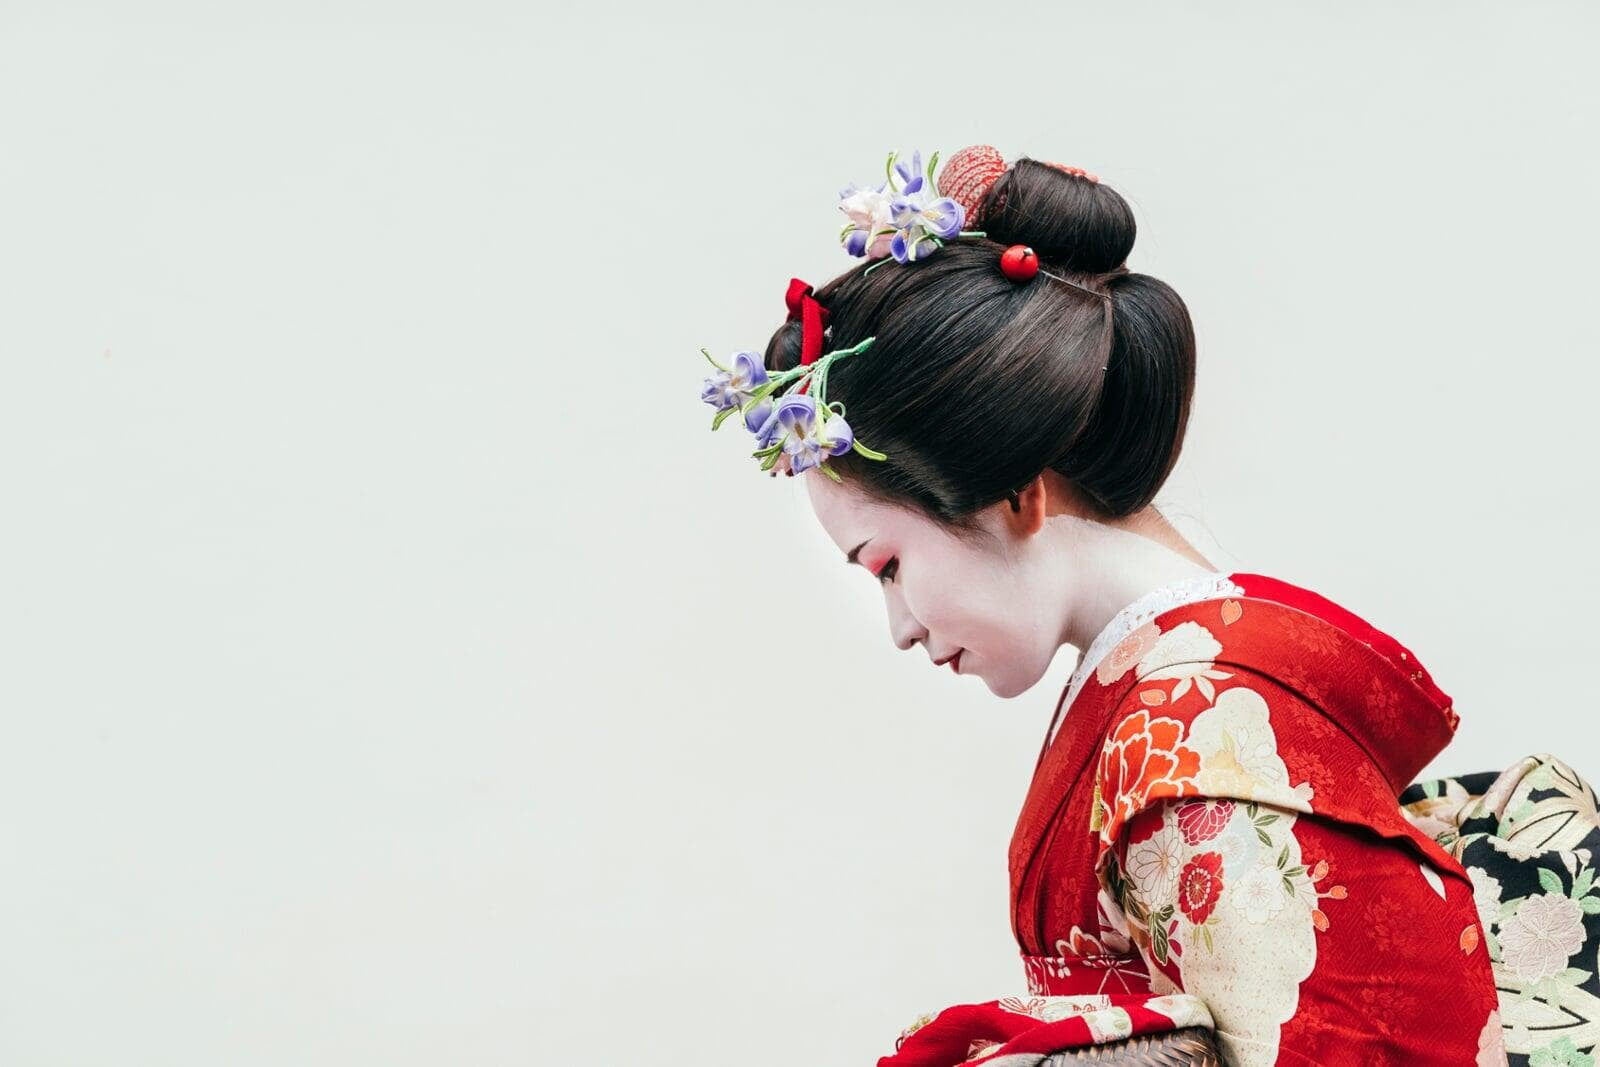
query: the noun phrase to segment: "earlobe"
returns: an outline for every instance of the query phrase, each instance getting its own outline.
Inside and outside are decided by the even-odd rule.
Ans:
[[[1018,536],[1031,536],[1041,529],[1047,514],[1048,494],[1043,476],[1036,477],[1025,486],[1013,492],[1008,499],[1006,510],[1007,521]]]

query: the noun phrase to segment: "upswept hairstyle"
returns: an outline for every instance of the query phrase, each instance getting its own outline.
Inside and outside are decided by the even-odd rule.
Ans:
[[[1133,514],[1151,501],[1176,463],[1184,435],[1194,386],[1195,348],[1192,322],[1184,302],[1168,284],[1142,273],[1106,274],[1124,266],[1137,232],[1127,201],[1105,184],[1023,156],[995,181],[964,225],[988,236],[953,238],[928,258],[907,263],[865,262],[822,285],[814,295],[830,312],[825,350],[851,346],[872,335],[872,348],[829,369],[828,396],[845,402],[852,431],[889,459],[872,460],[851,451],[827,461],[841,476],[881,500],[914,508],[965,535],[977,530],[975,513],[1025,486],[1047,468],[1061,473],[1107,520]],[[789,320],[774,333],[764,353],[768,371],[788,370],[801,359],[801,323]],[[1032,246],[1043,269],[1031,280],[1018,285],[1000,272],[1000,254],[1013,243]],[[1107,300],[1051,279],[1045,270],[1109,294],[1112,331],[1106,334]]]

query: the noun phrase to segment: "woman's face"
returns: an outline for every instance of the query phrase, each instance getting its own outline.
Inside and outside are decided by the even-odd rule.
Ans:
[[[1052,602],[1061,588],[1059,575],[1047,575],[1037,538],[1008,522],[1009,504],[1003,501],[979,514],[988,538],[962,541],[946,527],[908,509],[888,505],[814,470],[803,474],[815,515],[842,553],[858,552],[854,561],[879,578],[887,609],[891,638],[902,651],[921,643],[932,662],[958,654],[957,673],[979,675],[994,694],[1005,699],[1024,693],[1043,677],[1061,644],[1067,605]]]

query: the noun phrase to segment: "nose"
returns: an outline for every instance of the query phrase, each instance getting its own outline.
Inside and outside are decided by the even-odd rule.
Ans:
[[[926,642],[927,632],[905,607],[898,596],[891,594],[887,598],[888,611],[891,637],[898,649],[908,652],[918,640]]]

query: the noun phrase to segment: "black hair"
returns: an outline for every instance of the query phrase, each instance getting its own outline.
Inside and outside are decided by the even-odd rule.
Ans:
[[[1178,459],[1191,404],[1195,366],[1194,332],[1187,308],[1174,289],[1154,277],[1125,270],[1137,231],[1131,209],[1122,197],[1102,182],[1024,156],[1006,169],[979,201],[963,227],[987,236],[952,238],[927,258],[905,263],[866,261],[817,288],[815,296],[831,312],[824,352],[876,338],[868,349],[829,366],[827,399],[844,401],[848,423],[863,444],[889,456],[881,462],[852,452],[826,460],[841,476],[879,499],[911,507],[965,535],[975,531],[975,512],[1011,495],[1048,468],[1061,474],[1103,519],[1128,516],[1150,503]],[[790,370],[801,358],[801,323],[789,320],[774,333],[764,356],[769,371]],[[1043,270],[1028,282],[1014,283],[1000,271],[1000,253],[1013,243],[1032,246]],[[1094,293],[1059,283],[1044,272],[1068,277]]]

